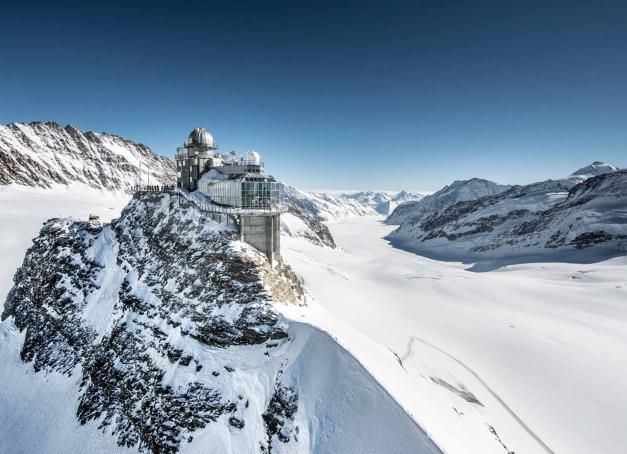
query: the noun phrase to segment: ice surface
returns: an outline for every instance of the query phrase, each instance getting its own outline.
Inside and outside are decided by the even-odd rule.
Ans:
[[[556,453],[618,452],[627,444],[624,416],[627,412],[627,295],[627,261],[625,257],[588,265],[545,263],[509,266],[493,272],[476,273],[465,270],[463,264],[434,261],[390,246],[383,238],[394,227],[384,225],[380,217],[349,218],[329,225],[339,247],[335,249],[317,247],[297,238],[283,238],[282,255],[301,277],[316,302],[305,308],[285,308],[290,314],[324,329],[338,339],[374,376],[447,453],[504,453],[503,444],[516,453],[546,452],[543,443]],[[482,405],[470,401],[461,395],[470,392]]]

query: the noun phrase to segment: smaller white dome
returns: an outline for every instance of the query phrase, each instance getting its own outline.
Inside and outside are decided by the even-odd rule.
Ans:
[[[260,154],[255,151],[251,151],[249,152],[247,158],[249,166],[250,165],[260,165],[261,161],[261,157]]]

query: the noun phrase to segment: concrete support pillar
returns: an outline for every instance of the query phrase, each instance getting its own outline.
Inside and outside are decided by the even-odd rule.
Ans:
[[[277,214],[272,217],[273,221],[273,251],[275,258],[280,258],[280,235],[281,231],[280,230],[281,226],[280,221],[280,214]]]
[[[280,214],[274,214],[272,215],[241,215],[240,220],[240,239],[254,247],[265,254],[271,264],[275,258],[280,257]]]

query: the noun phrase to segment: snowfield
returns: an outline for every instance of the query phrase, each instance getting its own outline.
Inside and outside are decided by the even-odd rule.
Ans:
[[[627,444],[627,434],[624,430],[627,401],[627,260],[623,257],[595,264],[538,263],[509,266],[495,271],[479,273],[466,270],[463,264],[434,261],[393,247],[384,238],[395,227],[385,225],[379,215],[346,219],[329,225],[338,248],[318,247],[300,238],[283,238],[282,255],[302,279],[315,304],[299,308],[285,307],[283,312],[295,319],[303,320],[330,333],[364,365],[446,453],[556,452],[561,453],[622,452]]]

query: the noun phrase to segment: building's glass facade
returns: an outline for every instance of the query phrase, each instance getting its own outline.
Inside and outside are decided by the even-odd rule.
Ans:
[[[250,209],[265,209],[275,207],[279,202],[279,196],[278,183],[273,181],[264,181],[260,178],[259,181],[235,180],[231,180],[216,182],[199,180],[199,187],[200,191],[209,197],[215,204],[237,208]]]
[[[277,204],[278,202],[278,188],[276,182],[262,181],[242,181],[242,208],[268,208]]]

